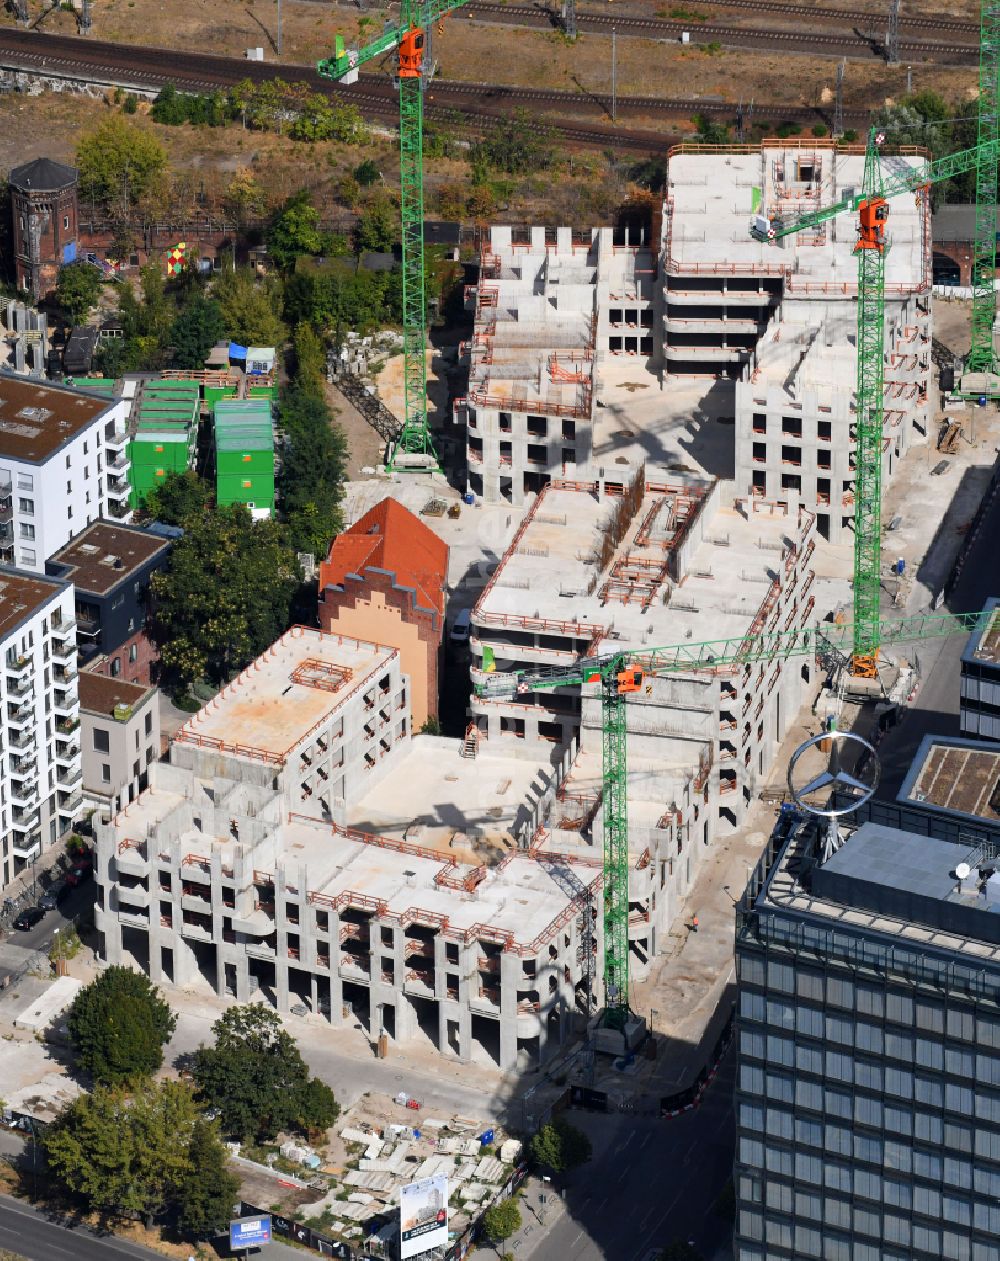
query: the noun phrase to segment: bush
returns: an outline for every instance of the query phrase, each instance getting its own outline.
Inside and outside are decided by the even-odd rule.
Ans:
[[[853,129],[846,129],[842,136],[842,140],[847,143],[853,143],[857,141],[858,137],[858,132]]]
[[[812,128],[812,135],[817,138],[825,137],[828,133],[828,129],[823,123],[817,123]]]

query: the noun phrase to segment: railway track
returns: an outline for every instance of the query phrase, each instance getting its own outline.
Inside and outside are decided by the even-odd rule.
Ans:
[[[810,22],[837,22],[849,30],[867,30],[877,21],[884,27],[886,19],[871,12],[819,8],[804,4],[770,3],[766,0],[704,0],[703,6],[696,0],[689,0],[693,5],[692,13],[722,7],[781,20],[806,19]],[[620,31],[649,32],[654,38],[657,31],[669,32],[679,26],[692,32],[704,29],[705,23],[691,16],[685,21],[626,13],[606,14],[577,9],[577,25],[582,30],[601,30],[615,28]],[[559,11],[542,5],[509,5],[471,0],[459,13],[477,16],[485,20],[510,23],[534,18],[539,25],[559,25]],[[911,17],[902,11],[899,19],[900,29],[940,32],[953,36],[968,34],[970,43],[978,43],[980,29],[978,23],[958,19]]]
[[[8,30],[0,32],[0,62],[39,73],[64,73],[152,89],[171,83],[181,89],[203,91],[229,87],[247,78],[260,82],[277,77],[303,82],[339,100],[350,101],[369,116],[396,119],[398,109],[397,97],[389,79],[375,74],[362,74],[356,87],[342,87],[319,77],[312,66],[282,66],[195,54],[171,54],[168,60],[159,49]],[[425,107],[431,120],[450,118],[455,110],[475,118],[507,115],[512,107],[544,108],[571,113],[607,114],[609,102],[590,94],[486,84],[450,83],[436,80]],[[665,98],[625,95],[616,98],[619,113],[689,118],[697,112],[720,118],[734,118],[738,109],[734,103],[701,98]],[[585,134],[603,144],[618,143],[659,151],[668,137],[613,127],[566,124],[553,120],[548,124],[569,140]],[[769,121],[814,123],[822,117],[816,109],[755,106],[755,117]]]
[[[783,51],[834,56],[859,56],[863,49],[867,56],[881,58],[884,54],[879,34],[866,33],[871,15],[862,15],[866,20],[863,25],[841,32],[740,26],[725,23],[646,18],[622,14],[582,14],[578,12],[577,25],[582,33],[617,33],[680,42],[683,34],[687,33],[693,43],[714,42],[729,48],[770,47]],[[900,50],[909,60],[961,65],[978,62],[978,44],[971,42],[919,40],[901,38]],[[467,17],[509,25],[548,28],[555,21],[548,10],[534,7],[474,2],[461,10]],[[795,6],[804,15],[810,11],[804,6]]]

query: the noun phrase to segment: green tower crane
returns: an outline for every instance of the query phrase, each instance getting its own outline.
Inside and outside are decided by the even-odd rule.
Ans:
[[[1000,5],[994,0],[982,0],[981,17],[976,176],[976,215],[971,277],[972,295],[971,344],[965,370],[992,374],[997,371],[993,332],[997,306],[995,286],[996,262],[998,153],[1000,137]]]
[[[599,684],[602,704],[603,870],[604,1005],[602,1021],[605,1027],[622,1030],[629,1016],[629,866],[627,784],[627,698],[643,689],[646,679],[663,675],[696,673],[796,657],[848,660],[858,638],[854,626],[826,624],[797,630],[771,631],[749,636],[584,657],[570,666],[515,672],[480,672],[474,690],[483,699],[503,700],[531,692],[569,686]],[[978,612],[967,614],[921,614],[878,624],[876,642],[899,643],[943,637],[984,625],[989,613]]]
[[[341,35],[336,40],[334,56],[316,64],[320,76],[348,83],[356,82],[360,66],[393,51],[397,52],[397,81],[399,93],[404,362],[404,415],[401,431],[389,456],[389,469],[413,472],[435,472],[439,467],[427,420],[426,363],[426,316],[423,179],[423,98],[434,67],[424,56],[426,36],[431,24],[466,0],[402,0],[398,24],[389,24],[378,38],[361,48],[347,48]]]

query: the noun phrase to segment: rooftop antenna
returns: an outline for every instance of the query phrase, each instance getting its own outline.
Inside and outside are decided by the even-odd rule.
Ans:
[[[843,135],[844,130],[843,107],[843,88],[846,65],[846,58],[843,58],[837,67],[835,108],[833,126],[833,138],[838,138]]]

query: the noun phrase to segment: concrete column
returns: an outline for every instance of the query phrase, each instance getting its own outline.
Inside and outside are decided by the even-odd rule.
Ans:
[[[516,1066],[517,1058],[517,1022],[516,1001],[512,994],[511,1005],[514,1010],[513,1015],[509,1015],[502,1012],[499,1019],[500,1049],[500,1065],[501,1071],[508,1071]]]
[[[249,959],[244,955],[236,958],[235,962],[236,974],[236,1001],[240,1004],[247,1004],[251,998],[249,967]]]
[[[279,1011],[287,1011],[289,1007],[288,960],[279,959],[276,955],[275,964],[275,982],[276,1006]]]

